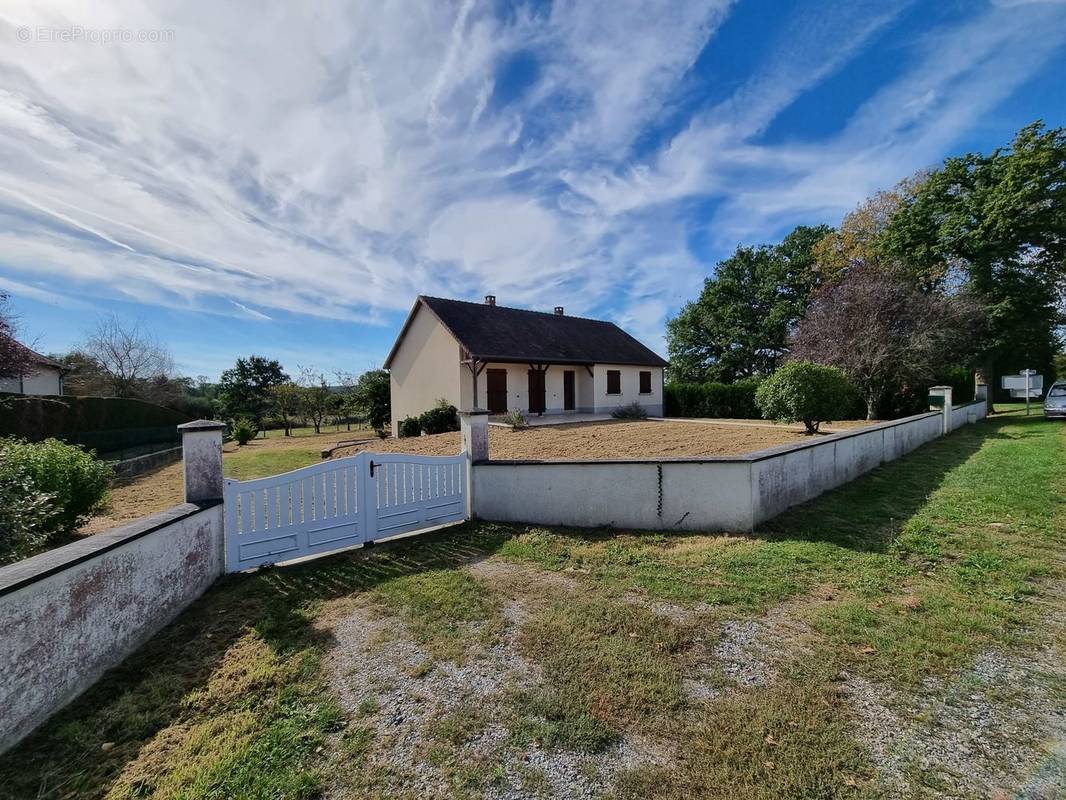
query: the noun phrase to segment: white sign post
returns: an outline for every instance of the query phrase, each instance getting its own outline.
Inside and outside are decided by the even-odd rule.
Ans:
[[[1043,383],[1043,377],[1034,370],[1030,369],[1025,369],[1018,375],[1002,377],[1002,387],[1011,392],[1012,397],[1018,397],[1024,394],[1026,402],[1026,409],[1027,415],[1031,414],[1030,405],[1031,396],[1035,390],[1038,397],[1042,395]]]

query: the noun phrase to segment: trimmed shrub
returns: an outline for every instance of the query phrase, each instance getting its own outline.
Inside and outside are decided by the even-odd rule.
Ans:
[[[105,431],[120,433],[136,429],[168,429],[176,436],[175,427],[190,420],[189,416],[178,411],[135,399],[69,396],[57,397],[46,397],[7,395],[4,400],[7,407],[0,417],[0,436],[13,436],[31,441],[53,438],[75,441],[81,435],[95,433],[101,441],[89,443],[100,452],[120,449],[130,443],[120,442],[113,447],[107,446]]]
[[[676,417],[760,419],[761,415],[755,401],[755,395],[760,381],[753,379],[745,379],[732,384],[726,384],[713,382],[699,383],[683,383],[675,382],[666,384],[664,394],[664,416]]]
[[[34,443],[13,439],[0,439],[0,563],[17,560],[44,549],[56,536],[71,533],[106,502],[113,473],[111,467],[80,448],[52,439]]]
[[[231,428],[231,433],[233,437],[237,442],[238,446],[244,446],[258,434],[258,429],[252,420],[247,418],[241,418],[234,423]]]
[[[398,433],[401,438],[421,436],[422,430],[422,425],[418,418],[408,416],[398,424]]]
[[[618,419],[646,419],[648,415],[646,409],[638,402],[635,401],[631,403],[617,407],[610,412],[612,417]]]
[[[760,410],[767,419],[785,422],[803,421],[808,434],[817,433],[820,423],[845,418],[855,406],[857,390],[850,382],[843,371],[837,368],[801,361],[795,361],[786,364],[761,383],[756,394],[756,401]]]
[[[430,435],[454,431],[458,431],[460,427],[459,422],[458,409],[444,400],[440,400],[434,408],[422,413],[418,418],[422,431]]]

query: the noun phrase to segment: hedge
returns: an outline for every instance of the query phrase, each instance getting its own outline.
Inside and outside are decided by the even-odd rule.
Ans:
[[[760,414],[755,402],[755,395],[759,382],[754,379],[747,379],[731,384],[710,382],[702,383],[685,383],[675,382],[667,384],[664,391],[664,414],[669,417],[692,417],[715,418],[760,419]]]
[[[178,411],[136,399],[69,396],[59,397],[45,397],[14,395],[0,395],[0,436],[12,436],[32,441],[54,438],[85,446],[103,453],[141,445],[178,441],[176,426],[189,421],[188,416]]]

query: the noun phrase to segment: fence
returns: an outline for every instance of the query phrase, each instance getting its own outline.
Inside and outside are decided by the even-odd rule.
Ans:
[[[492,461],[486,447],[472,469],[472,504],[474,515],[488,520],[586,527],[617,527],[659,530],[751,530],[790,507],[850,481],[881,464],[901,456],[963,424],[985,417],[985,405],[979,402],[952,409],[948,388],[943,411],[931,412],[737,457],[688,458],[614,461]]]

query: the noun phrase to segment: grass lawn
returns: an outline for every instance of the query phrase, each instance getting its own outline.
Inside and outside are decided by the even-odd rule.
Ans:
[[[1066,465],[1066,425],[1012,414],[960,430],[774,521],[755,536],[578,531],[480,523],[302,565],[226,578],[152,641],[0,762],[0,797],[204,798],[574,796],[687,798],[1052,797],[1066,787]]]

